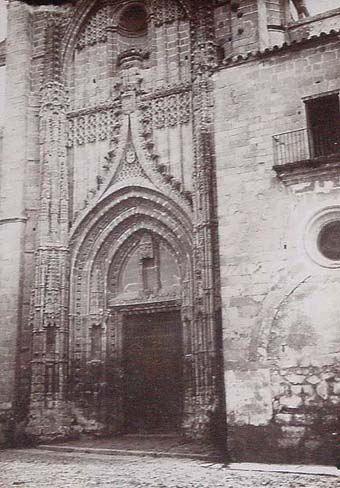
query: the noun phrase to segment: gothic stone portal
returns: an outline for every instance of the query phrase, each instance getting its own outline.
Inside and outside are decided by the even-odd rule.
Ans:
[[[189,234],[181,233],[180,240],[174,233],[140,214],[138,218],[138,228],[127,221],[122,229],[125,239],[113,238],[120,233],[120,227],[102,226],[105,230],[102,242],[101,231],[94,227],[97,255],[89,261],[83,251],[93,253],[94,241],[86,237],[74,262],[72,281],[75,285],[71,297],[74,313],[72,341],[72,369],[73,399],[78,423],[82,423],[85,432],[91,429],[97,432],[169,432],[188,432],[193,430],[189,420],[198,418],[193,406],[198,403],[195,396],[209,391],[205,384],[204,391],[196,387],[199,380],[194,373],[199,364],[205,363],[204,375],[212,374],[206,352],[203,332],[193,332],[191,260]],[[195,344],[205,350],[195,355]],[[110,198],[108,203],[115,206],[119,200]],[[124,211],[129,205],[129,199],[124,198]],[[136,205],[135,195],[130,205]],[[112,222],[110,214],[104,219]],[[143,210],[144,201],[137,207]],[[149,194],[148,206],[153,195]],[[207,395],[207,403],[212,401]]]
[[[116,269],[111,267],[111,292],[113,296],[113,303],[117,303],[118,313],[121,317],[121,353],[123,383],[122,381],[123,430],[128,432],[175,431],[181,426],[182,396],[182,332],[180,311],[174,309],[171,303],[175,298],[180,299],[180,278],[181,272],[173,252],[163,239],[153,233],[142,231],[133,239],[130,251],[122,262],[118,276]],[[135,300],[135,306],[128,305],[128,311],[122,311],[119,304],[131,302]],[[158,310],[161,302],[166,312]],[[137,306],[140,311],[136,313]]]
[[[141,421],[128,405],[127,397],[138,398],[138,393],[131,380],[127,392],[123,376],[133,377],[133,363],[128,361],[127,349],[136,347],[123,331],[134,328],[126,317],[127,313],[178,313],[172,324],[177,338],[177,357],[171,366],[178,392],[170,395],[176,402],[171,428],[180,423],[184,432],[201,438],[210,432],[224,406],[221,349],[218,333],[220,326],[219,268],[215,188],[212,81],[209,76],[215,66],[211,36],[214,13],[209,2],[200,2],[196,15],[185,2],[175,0],[158,2],[125,1],[99,2],[93,0],[73,9],[69,26],[59,14],[46,17],[46,50],[39,123],[39,143],[41,147],[39,228],[30,320],[33,330],[32,378],[30,391],[31,431],[40,436],[42,422],[46,436],[54,435],[56,426],[67,435],[73,431],[97,433],[118,432]],[[150,403],[166,418],[164,399],[168,395],[163,389],[158,399],[151,391],[152,377],[149,371],[146,383]],[[165,340],[155,318],[149,328],[156,329],[160,349]],[[161,374],[165,373],[170,351],[163,351]],[[45,410],[46,397],[54,413],[47,416]],[[148,342],[149,353],[153,354],[153,345]],[[171,37],[171,49],[164,49]]]
[[[123,324],[124,390],[124,430],[131,433],[142,432],[177,432],[181,425],[183,396],[182,379],[183,375],[182,360],[182,332],[180,315],[178,311],[148,314],[132,315],[127,317]]]

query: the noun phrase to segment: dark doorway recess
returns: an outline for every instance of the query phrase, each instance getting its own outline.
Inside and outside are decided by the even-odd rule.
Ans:
[[[306,101],[307,118],[309,130],[309,138],[311,153],[313,157],[319,157],[332,155],[340,153],[340,115],[339,94],[331,94],[333,95],[324,96]]]
[[[183,356],[181,319],[179,311],[146,314],[128,315],[124,321],[123,345],[124,383],[124,400],[125,432],[130,433],[166,433],[179,431],[181,425],[183,404]]]

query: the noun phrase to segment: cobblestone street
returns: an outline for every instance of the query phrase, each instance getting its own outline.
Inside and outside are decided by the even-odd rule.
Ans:
[[[340,486],[340,479],[335,477],[286,473],[270,473],[242,471],[231,471],[219,464],[211,464],[200,461],[164,458],[125,456],[110,456],[91,454],[58,453],[33,449],[31,450],[9,450],[0,452],[0,488],[9,488],[19,486],[29,488],[87,488],[91,487],[144,488],[150,487],[155,488],[256,488],[260,487],[291,488],[334,488]]]

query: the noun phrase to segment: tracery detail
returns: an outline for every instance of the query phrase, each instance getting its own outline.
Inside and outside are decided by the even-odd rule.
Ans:
[[[90,144],[99,141],[103,141],[108,139],[112,141],[118,134],[120,126],[120,122],[119,118],[121,113],[121,107],[119,102],[115,102],[100,106],[81,109],[77,111],[72,111],[67,114],[67,147],[80,146],[86,144]]]
[[[167,2],[163,0],[151,0],[151,9],[154,17],[154,21],[156,26],[160,26],[166,23],[171,23],[177,20],[184,20],[186,17],[186,13],[183,7],[177,2]]]
[[[92,46],[99,43],[105,43],[107,40],[107,28],[109,24],[109,17],[110,11],[108,6],[102,6],[91,18],[84,29],[79,38],[76,47],[77,50],[81,50],[88,46]]]
[[[180,92],[162,96],[157,96],[152,99],[153,121],[155,128],[159,129],[167,127],[172,127],[183,124],[188,124],[191,119],[191,93],[188,91]]]

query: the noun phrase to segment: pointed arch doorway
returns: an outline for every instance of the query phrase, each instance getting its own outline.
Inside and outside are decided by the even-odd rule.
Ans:
[[[123,431],[127,433],[173,433],[180,430],[183,419],[183,377],[184,373],[183,348],[183,331],[181,315],[181,270],[176,257],[176,253],[166,241],[154,232],[140,231],[127,246],[126,256],[120,261],[120,270],[113,262],[109,274],[109,281],[112,272],[110,293],[111,297],[110,304],[113,314],[120,317],[121,329],[122,400],[123,424]]]
[[[196,288],[193,262],[195,250],[192,231],[192,222],[186,213],[177,203],[153,189],[134,186],[120,188],[105,198],[91,210],[75,230],[72,245],[71,281],[70,374],[70,392],[77,420],[84,430],[116,434],[125,431],[174,431],[178,426],[182,434],[191,438],[210,436],[210,425],[214,425],[218,404],[215,384],[217,355],[214,331],[205,324],[200,298],[201,290]],[[135,381],[144,386],[134,386]]]

